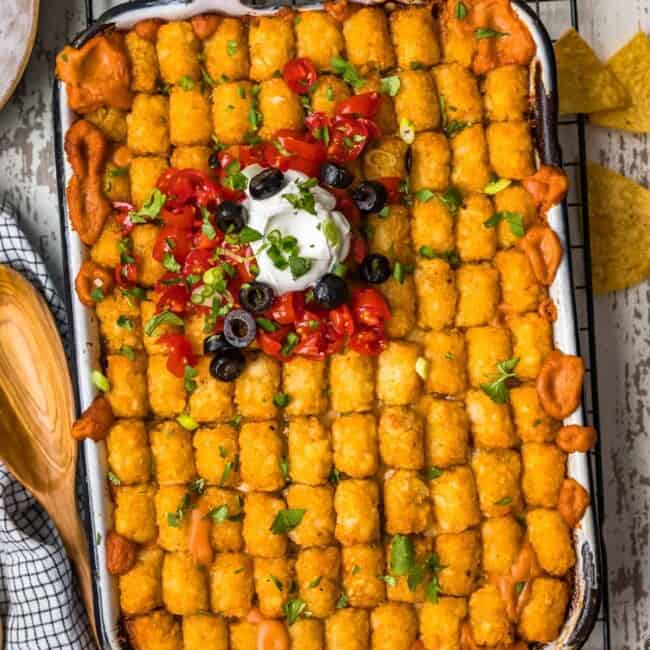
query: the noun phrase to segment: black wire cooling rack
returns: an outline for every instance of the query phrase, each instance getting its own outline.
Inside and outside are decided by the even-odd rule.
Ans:
[[[559,138],[563,153],[563,166],[569,177],[571,190],[568,197],[569,219],[568,237],[572,266],[577,319],[579,331],[579,354],[585,359],[586,371],[583,393],[584,412],[587,422],[599,430],[598,393],[594,320],[588,214],[587,169],[585,117],[579,115],[559,120]],[[577,0],[526,0],[530,8],[535,11],[549,31],[553,42],[569,28],[579,29]],[[602,566],[603,588],[601,607],[594,630],[584,650],[611,650],[606,560],[603,546]],[[600,442],[597,442],[596,448],[588,453],[595,491],[594,500],[599,536],[604,522],[604,488]],[[88,25],[109,5],[118,4],[119,0],[84,0]],[[266,4],[268,0],[247,0],[250,5]],[[304,3],[299,0],[292,0],[297,6]]]

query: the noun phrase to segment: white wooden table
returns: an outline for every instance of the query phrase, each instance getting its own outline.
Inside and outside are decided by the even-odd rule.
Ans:
[[[605,484],[605,534],[608,557],[612,644],[613,650],[650,650],[650,283],[645,283],[637,288],[595,299],[595,321]],[[7,195],[21,211],[23,227],[41,251],[58,283],[62,276],[52,128],[51,91],[55,52],[84,25],[83,0],[43,0],[38,40],[26,75],[11,103],[0,114],[0,197]],[[580,29],[602,57],[608,57],[640,29],[650,31],[650,0],[579,0]],[[589,157],[648,186],[650,173],[648,137],[589,128],[587,145]],[[568,23],[565,0],[542,0],[543,16],[554,38],[558,37]],[[111,0],[95,0],[96,16],[111,4]],[[591,650],[603,648],[599,636],[594,634],[587,647]],[[572,156],[572,142],[563,142],[567,159]]]

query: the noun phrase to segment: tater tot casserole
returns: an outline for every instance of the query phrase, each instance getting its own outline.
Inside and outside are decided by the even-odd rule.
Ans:
[[[555,349],[552,330],[557,311],[548,293],[564,252],[545,215],[566,193],[566,180],[560,169],[539,164],[530,122],[535,43],[507,0],[440,0],[430,5],[358,5],[339,0],[320,9],[238,17],[210,13],[179,21],[145,20],[126,31],[108,31],[58,54],[57,71],[77,119],[65,138],[72,176],[66,192],[70,220],[89,252],[75,283],[77,296],[97,317],[102,344],[101,364],[92,373],[98,395],[74,426],[73,435],[105,444],[113,514],[105,540],[108,569],[117,585],[125,642],[136,650],[525,650],[557,639],[573,592],[574,534],[590,502],[586,489],[566,474],[567,458],[594,445],[594,429],[562,424],[579,406],[584,367],[580,359]]]

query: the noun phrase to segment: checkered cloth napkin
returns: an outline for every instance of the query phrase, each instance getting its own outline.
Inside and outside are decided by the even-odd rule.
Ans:
[[[4,650],[90,650],[95,648],[89,629],[87,618],[74,581],[72,570],[55,527],[34,499],[8,472],[0,462],[0,624],[4,631]],[[41,258],[34,250],[17,224],[14,210],[6,201],[0,200],[0,263],[11,267],[29,280],[41,293],[48,303],[64,341],[69,337],[64,305],[57,293]]]

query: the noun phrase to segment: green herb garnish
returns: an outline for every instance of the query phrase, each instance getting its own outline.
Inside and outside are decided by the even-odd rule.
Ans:
[[[278,511],[270,528],[271,532],[275,534],[285,534],[292,530],[300,524],[306,511],[305,509],[283,509]]]
[[[490,397],[493,402],[500,404],[505,404],[508,400],[509,396],[509,392],[507,384],[507,380],[516,376],[513,372],[519,361],[519,357],[515,357],[508,360],[497,362],[496,366],[499,372],[498,378],[489,383],[482,383],[479,387]]]

